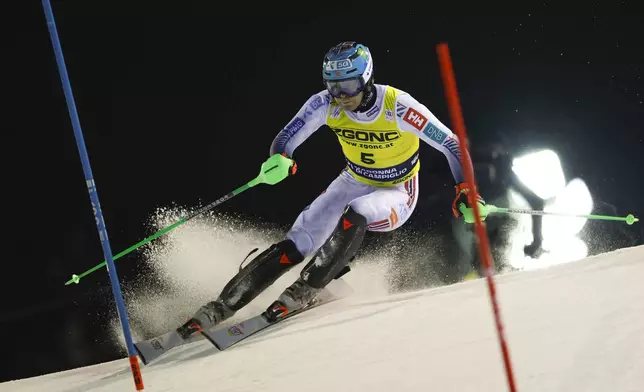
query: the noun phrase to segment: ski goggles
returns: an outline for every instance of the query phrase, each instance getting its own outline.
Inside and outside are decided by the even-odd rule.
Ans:
[[[364,88],[364,84],[361,78],[353,78],[351,79],[347,79],[335,81],[325,81],[326,88],[333,97],[338,98],[342,96],[353,97],[359,94]]]

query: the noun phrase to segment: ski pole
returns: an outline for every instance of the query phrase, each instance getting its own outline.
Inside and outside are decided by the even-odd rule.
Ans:
[[[201,214],[208,211],[250,188],[262,183],[273,185],[277,183],[286,177],[285,172],[289,173],[292,163],[290,159],[281,155],[276,154],[269,158],[262,166],[258,176],[244,185],[236,189],[211,203],[201,208],[187,217],[183,218],[171,225],[159,231],[113,256],[113,261],[123,256],[163,235]],[[103,262],[88,270],[79,275],[73,274],[71,279],[64,284],[69,286],[72,282],[78,284],[80,279],[101,268],[106,265],[106,261]]]
[[[570,217],[603,220],[623,221],[630,225],[640,220],[631,214],[629,214],[625,217],[602,215],[592,215],[574,214],[559,212],[551,212],[527,209],[505,208],[499,207],[492,205],[487,205],[488,212],[493,213],[513,213],[520,214],[543,215],[554,215]]]

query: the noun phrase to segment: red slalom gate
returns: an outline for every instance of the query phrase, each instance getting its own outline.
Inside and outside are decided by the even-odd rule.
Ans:
[[[515,392],[516,388],[507,342],[505,336],[500,310],[497,300],[496,291],[493,275],[493,262],[491,254],[485,225],[481,219],[478,203],[474,202],[479,194],[469,153],[469,142],[467,138],[451,59],[448,46],[445,42],[437,45],[437,52],[448,106],[453,127],[460,141],[463,152],[461,156],[461,163],[464,170],[465,178],[472,188],[468,196],[474,210],[476,232],[480,257],[482,261],[486,277],[498,335],[504,362],[509,390]]]

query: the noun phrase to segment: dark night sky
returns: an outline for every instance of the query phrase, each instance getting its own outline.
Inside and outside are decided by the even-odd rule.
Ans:
[[[644,18],[634,1],[589,1],[573,15],[553,2],[521,2],[521,8],[487,8],[485,15],[460,15],[464,5],[425,11],[398,2],[387,11],[398,18],[390,22],[382,12],[365,15],[359,6],[325,15],[321,6],[308,15],[303,8],[271,18],[255,9],[254,14],[189,3],[116,6],[77,1],[52,2],[67,65],[111,243],[115,253],[149,235],[144,223],[157,207],[175,203],[188,206],[211,202],[255,177],[273,139],[310,95],[322,89],[319,66],[328,47],[345,40],[356,40],[369,46],[374,56],[376,81],[408,91],[450,126],[434,45],[442,41],[449,42],[469,136],[473,144],[504,140],[512,154],[544,145],[559,152],[568,178],[581,177],[595,198],[616,206],[620,215],[644,216],[642,173],[644,166],[644,41]],[[42,9],[37,1],[16,19],[13,61],[17,75],[8,84],[16,88],[7,117],[15,124],[16,154],[7,168],[16,179],[18,219],[12,220],[11,259],[5,262],[1,323],[3,331],[22,336],[16,344],[15,368],[3,369],[0,381],[45,373],[115,358],[89,307],[110,295],[107,273],[96,273],[84,284],[68,287],[62,285],[74,273],[82,272],[103,260],[73,133]],[[340,148],[330,131],[322,129],[294,154],[300,168],[298,175],[275,187],[261,186],[222,205],[219,210],[286,225],[337,175],[343,164]],[[444,156],[423,145],[421,201],[452,180]],[[64,345],[72,324],[83,337],[82,355],[70,354]],[[119,273],[125,280],[137,272],[136,256],[119,262]],[[449,214],[450,196],[442,201],[442,214]],[[18,274],[30,274],[29,280],[12,280]],[[643,242],[640,227],[630,229]],[[30,344],[24,340],[38,338],[39,343]],[[420,217],[412,224],[423,226]]]

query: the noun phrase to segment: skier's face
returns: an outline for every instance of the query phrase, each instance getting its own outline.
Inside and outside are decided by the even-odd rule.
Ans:
[[[349,97],[342,95],[341,97],[335,98],[339,105],[344,109],[349,111],[353,111],[357,109],[361,102],[364,94],[364,92],[360,92],[357,96]]]

